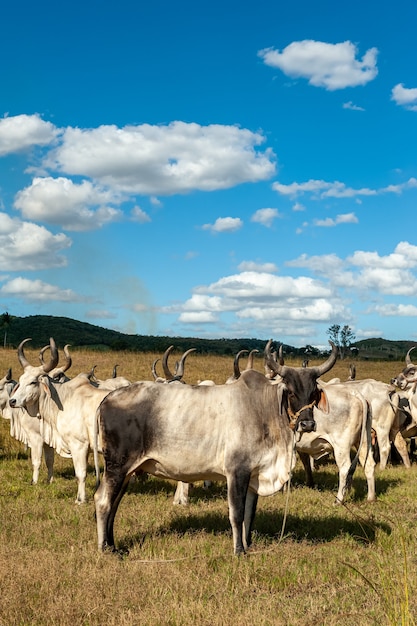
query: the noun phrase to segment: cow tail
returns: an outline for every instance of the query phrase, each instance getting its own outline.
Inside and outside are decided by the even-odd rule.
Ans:
[[[100,404],[96,411],[95,415],[93,431],[93,449],[94,463],[96,479],[96,490],[100,484],[100,468],[99,464],[98,443],[99,418],[100,412]]]

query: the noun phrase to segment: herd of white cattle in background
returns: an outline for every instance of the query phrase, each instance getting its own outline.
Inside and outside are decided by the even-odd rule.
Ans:
[[[375,500],[374,449],[377,441],[379,452],[379,465],[382,470],[386,467],[392,443],[398,451],[406,468],[411,467],[406,440],[417,435],[417,366],[412,364],[409,351],[405,357],[406,367],[389,384],[371,379],[341,381],[335,378],[326,383],[317,378],[317,388],[326,398],[326,407],[313,395],[314,401],[301,407],[299,413],[313,407],[314,429],[294,429],[294,444],[304,466],[308,485],[314,485],[312,461],[332,452],[339,471],[339,484],[336,501],[342,503],[357,463],[363,466],[368,488],[367,500]],[[65,363],[59,368],[59,355],[55,342],[51,337],[50,344],[40,351],[40,365],[31,365],[23,352],[26,339],[18,346],[18,357],[23,370],[18,382],[12,379],[11,369],[0,381],[0,410],[4,419],[10,420],[10,435],[30,447],[33,470],[32,483],[37,484],[43,452],[45,458],[48,483],[53,480],[54,452],[72,460],[78,485],[76,502],[80,504],[86,501],[85,485],[89,452],[95,451],[95,468],[99,483],[97,432],[97,410],[104,399],[114,390],[133,385],[127,378],[118,376],[115,368],[113,377],[106,380],[98,380],[93,371],[70,378],[66,375],[73,362],[66,345],[64,349]],[[284,365],[282,353],[272,352],[272,342],[268,342],[265,351],[265,378],[270,385],[290,386],[283,372],[309,370],[314,368],[290,368]],[[156,371],[157,360],[151,365],[154,381],[147,381],[148,385],[184,386],[183,380],[185,359],[194,349],[185,352],[172,373],[168,365],[168,358],[173,349],[171,345],[161,359],[164,376],[159,376]],[[224,384],[234,384],[253,369],[254,350],[249,355],[244,373],[240,371],[239,360],[247,351],[242,351],[235,357],[232,375]],[[173,503],[187,505],[189,483],[179,481]],[[209,416],[201,416],[203,427],[208,434],[212,427]],[[210,381],[200,381],[200,387],[221,387]],[[295,417],[287,407],[286,411],[289,422]],[[44,360],[47,348],[50,352],[49,362]],[[351,449],[356,449],[356,456],[351,460]],[[288,394],[294,398],[296,393],[289,388]],[[331,368],[336,360],[336,354],[331,362]]]

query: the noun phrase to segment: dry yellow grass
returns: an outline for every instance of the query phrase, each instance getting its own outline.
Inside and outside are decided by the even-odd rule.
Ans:
[[[73,504],[76,490],[71,461],[57,458],[54,484],[44,485],[45,467],[38,486],[30,486],[31,470],[27,452],[9,436],[7,421],[0,421],[0,626],[54,625],[65,626],[84,625],[153,626],[157,625],[246,626],[335,626],[412,625],[417,606],[414,590],[417,585],[417,472],[415,464],[407,472],[401,464],[376,473],[377,503],[366,503],[366,484],[361,467],[355,473],[352,492],[345,507],[333,507],[338,472],[332,463],[323,464],[317,471],[318,490],[304,488],[301,467],[297,465],[288,501],[285,494],[260,499],[255,525],[254,551],[241,559],[233,556],[224,485],[218,484],[209,492],[197,484],[189,508],[172,507],[175,484],[152,478],[132,483],[120,506],[115,525],[116,542],[130,551],[124,560],[97,552],[93,502],[94,476],[90,467],[87,488],[90,500],[84,507]],[[110,377],[114,363],[119,364],[119,373],[133,380],[151,379],[151,363],[159,355],[123,353],[104,354],[73,350],[72,376],[97,364],[97,376]],[[206,377],[222,383],[232,372],[232,359],[192,355],[187,359],[185,380],[192,383]],[[357,363],[357,378],[373,377],[386,382],[403,367],[403,363]],[[15,352],[0,351],[0,374],[11,366],[17,378],[21,370]],[[326,377],[347,377],[349,361],[338,363]],[[38,363],[38,351],[25,350],[31,363]],[[256,360],[256,369],[263,370],[263,359]],[[289,510],[283,527],[285,507]]]

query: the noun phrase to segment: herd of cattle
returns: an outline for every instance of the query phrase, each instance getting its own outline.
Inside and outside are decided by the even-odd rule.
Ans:
[[[133,474],[143,472],[178,481],[174,503],[187,504],[189,484],[198,481],[226,480],[230,521],[235,555],[245,552],[251,544],[251,531],[259,495],[273,495],[288,483],[298,453],[304,466],[308,485],[313,486],[313,461],[332,452],[339,471],[339,483],[336,502],[342,502],[358,461],[366,476],[369,502],[375,499],[375,448],[378,443],[380,469],[385,468],[393,443],[407,468],[410,462],[406,440],[417,435],[417,366],[411,362],[410,351],[405,355],[406,367],[388,384],[372,379],[356,380],[353,374],[345,383],[336,378],[326,383],[321,379],[336,363],[338,348],[331,342],[331,355],[319,366],[288,367],[281,353],[272,350],[272,340],[267,343],[264,353],[264,374],[253,368],[253,353],[249,354],[246,368],[242,372],[238,362],[245,350],[236,355],[233,375],[221,385],[206,380],[194,386],[183,383],[184,363],[191,349],[183,355],[172,374],[168,364],[172,346],[162,356],[163,377],[156,374],[156,360],[152,366],[154,380],[132,382],[116,374],[108,380],[98,380],[93,371],[70,378],[66,375],[73,362],[66,345],[64,349],[65,363],[59,367],[59,354],[53,337],[40,354],[40,365],[31,365],[23,352],[26,339],[18,346],[18,356],[23,372],[18,381],[13,381],[10,369],[0,381],[0,412],[10,423],[10,434],[30,447],[33,470],[32,482],[37,484],[43,452],[50,482],[53,478],[54,453],[72,459],[78,486],[76,503],[86,502],[86,478],[89,451],[93,451],[98,485],[94,495],[99,549],[115,549],[113,526],[117,509]],[[104,472],[100,480],[99,453],[104,457]],[[49,360],[45,360],[46,350],[50,351]],[[357,450],[352,461],[351,449]]]

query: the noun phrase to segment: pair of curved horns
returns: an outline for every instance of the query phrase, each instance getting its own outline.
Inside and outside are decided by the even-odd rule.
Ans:
[[[254,349],[249,352],[246,348],[238,352],[235,356],[234,361],[234,378],[237,379],[240,377],[241,373],[239,365],[239,360],[243,354],[248,354],[248,360],[245,370],[253,369],[253,362],[254,354],[259,352],[259,349]]]
[[[42,368],[45,373],[48,373],[57,366],[59,360],[59,356],[55,341],[51,336],[49,346],[51,354],[50,361],[42,364]],[[22,341],[19,345],[17,350],[18,352],[18,358],[21,365],[24,369],[31,366],[31,365],[25,356],[23,347],[27,342],[31,341],[31,338],[27,338]]]
[[[175,346],[171,345],[167,349],[164,353],[162,360],[162,365],[166,380],[169,381],[177,380],[181,380],[184,374],[184,367],[185,361],[188,355],[196,350],[196,348],[192,348],[186,351],[182,356],[180,360],[176,365],[175,374],[170,371],[168,364],[168,358]],[[157,380],[159,377],[156,372],[156,363],[160,360],[156,358],[152,365],[152,372],[155,380]]]
[[[271,352],[272,339],[267,342],[264,353],[265,355],[265,362],[272,371],[285,378],[285,372],[286,368],[282,354],[282,345],[280,346],[279,353],[279,363],[273,359]],[[333,342],[329,340],[329,344],[331,345],[332,349],[331,353],[325,362],[319,366],[302,368],[314,372],[315,377],[318,378],[331,369],[337,360],[338,352],[338,348]]]
[[[66,361],[64,366],[62,366],[61,371],[63,373],[65,372],[71,367],[72,363],[72,359],[70,353],[69,355],[69,350],[68,350],[71,344],[66,344],[63,349]],[[42,366],[46,365],[45,364],[44,358],[44,354],[50,347],[48,344],[41,349],[39,356],[39,359],[41,363]]]

